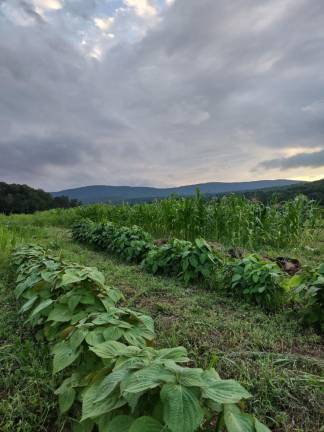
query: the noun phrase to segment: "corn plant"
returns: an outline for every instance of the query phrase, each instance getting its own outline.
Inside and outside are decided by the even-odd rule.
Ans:
[[[25,300],[20,312],[27,314],[29,323],[42,329],[51,346],[53,357],[53,373],[63,379],[56,391],[61,412],[68,413],[70,418],[81,412],[81,418],[72,418],[74,431],[90,431],[143,432],[163,431],[176,432],[193,432],[204,427],[205,423],[217,419],[216,431],[234,432],[241,430],[248,432],[269,432],[268,428],[251,415],[244,413],[237,404],[252,396],[237,382],[230,379],[222,380],[215,369],[190,368],[186,366],[190,360],[184,347],[154,349],[154,323],[150,317],[130,309],[117,306],[122,296],[119,291],[107,286],[103,275],[97,269],[68,262],[53,256],[38,246],[26,246],[14,252],[13,261],[17,268],[17,280],[16,295]]]

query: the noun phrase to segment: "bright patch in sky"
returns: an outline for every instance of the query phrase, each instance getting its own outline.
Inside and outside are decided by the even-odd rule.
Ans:
[[[97,18],[94,18],[95,25],[101,30],[105,32],[113,25],[114,21],[114,17],[101,18],[95,17]]]
[[[149,16],[155,16],[157,13],[156,9],[150,1],[151,0],[125,0],[125,5],[134,8],[137,14],[138,15],[142,17]]]
[[[58,10],[62,8],[64,6],[63,5],[60,0],[33,0],[35,7],[36,11],[43,11],[48,9],[51,10]]]

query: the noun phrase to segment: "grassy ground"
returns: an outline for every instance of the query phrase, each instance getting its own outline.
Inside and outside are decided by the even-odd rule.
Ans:
[[[323,399],[320,387],[324,369],[324,351],[320,337],[310,330],[303,330],[288,311],[269,316],[258,309],[196,286],[186,287],[173,279],[159,278],[143,273],[138,266],[126,265],[109,256],[94,251],[71,241],[67,230],[50,227],[41,227],[31,233],[33,240],[55,250],[66,258],[91,266],[97,266],[105,275],[110,284],[119,288],[125,293],[127,304],[149,313],[154,317],[157,329],[157,342],[160,347],[183,345],[189,350],[197,366],[215,365],[223,377],[236,378],[250,390],[254,397],[249,407],[277,432],[318,432],[323,424]],[[1,296],[0,347],[0,367],[6,372],[0,379],[0,393],[2,397],[0,406],[0,431],[54,431],[60,430],[59,421],[54,422],[56,408],[52,393],[52,384],[47,351],[17,316],[17,305],[11,293],[13,284],[4,277]],[[312,254],[318,258],[318,252],[306,251],[310,261]]]

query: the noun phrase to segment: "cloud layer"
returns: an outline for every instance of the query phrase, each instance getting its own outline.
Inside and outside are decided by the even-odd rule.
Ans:
[[[322,0],[273,0],[267,3],[256,0],[199,0],[86,0],[1,0],[0,5],[0,181],[24,182],[50,190],[89,184],[175,185],[207,181],[232,181],[271,177],[304,178],[318,177],[324,173],[324,25],[324,5]]]

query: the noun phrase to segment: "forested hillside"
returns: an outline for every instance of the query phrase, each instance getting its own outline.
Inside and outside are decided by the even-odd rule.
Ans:
[[[56,197],[52,197],[52,195],[40,189],[34,189],[26,185],[12,184],[8,184],[0,181],[0,213],[8,214],[15,213],[32,213],[39,210],[46,210],[56,208],[68,208],[76,206],[80,203],[76,200],[72,199],[72,200],[65,196]]]
[[[321,180],[294,185],[283,187],[267,189],[244,193],[244,195],[250,198],[254,197],[263,202],[266,202],[270,200],[274,197],[280,201],[285,201],[295,197],[300,194],[306,195],[309,199],[315,200],[324,206],[324,179]]]

